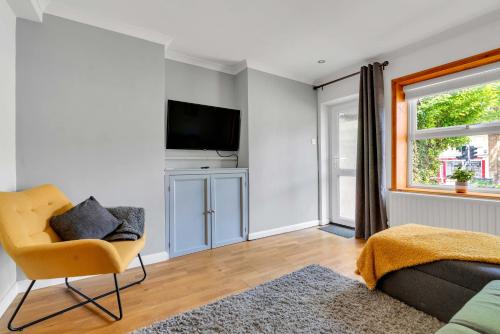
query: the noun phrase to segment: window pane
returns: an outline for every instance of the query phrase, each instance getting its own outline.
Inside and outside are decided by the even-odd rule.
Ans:
[[[358,120],[357,113],[339,113],[339,169],[355,169],[356,167],[357,136],[357,130]]]
[[[355,200],[356,178],[352,176],[339,176],[339,213],[342,218],[346,218],[351,220],[355,220]]]
[[[462,89],[421,98],[417,102],[417,130],[423,129],[447,127],[461,125],[486,123],[496,121],[500,121],[500,80],[492,83]]]
[[[479,135],[464,137],[454,137],[419,140],[413,141],[412,183],[418,185],[454,185],[455,180],[449,178],[457,167],[463,167],[474,171],[474,176],[470,183],[470,187],[475,187],[481,189],[487,188],[500,190],[500,133],[495,134]]]

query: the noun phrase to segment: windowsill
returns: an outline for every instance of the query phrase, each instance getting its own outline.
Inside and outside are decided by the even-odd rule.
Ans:
[[[391,191],[395,192],[399,192],[416,193],[428,195],[449,196],[457,197],[472,198],[485,199],[496,200],[500,200],[500,193],[473,192],[461,193],[457,193],[453,190],[433,189],[413,188],[409,188],[391,189]]]

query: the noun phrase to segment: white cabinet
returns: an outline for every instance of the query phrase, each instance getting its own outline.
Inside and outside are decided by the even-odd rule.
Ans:
[[[178,256],[243,241],[248,238],[247,169],[232,169],[186,170],[174,170],[168,171],[166,176],[167,194],[167,215],[169,230],[169,251],[171,257]]]
[[[203,250],[211,248],[210,196],[209,185],[210,176],[206,175],[178,175],[170,177],[170,194],[169,203],[170,233],[170,255],[175,256]]]

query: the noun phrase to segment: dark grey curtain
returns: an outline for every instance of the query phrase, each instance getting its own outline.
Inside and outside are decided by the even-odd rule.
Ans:
[[[387,228],[387,218],[385,202],[384,161],[384,102],[383,69],[380,63],[374,63],[373,65],[363,66],[360,72],[360,80],[358,126],[356,180],[356,199],[355,230],[356,238],[368,239],[373,234]]]

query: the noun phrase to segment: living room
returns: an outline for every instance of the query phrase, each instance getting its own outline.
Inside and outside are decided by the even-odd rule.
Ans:
[[[19,329],[35,333],[65,332],[140,333],[424,333],[500,333],[500,323],[490,315],[500,312],[500,300],[491,292],[500,289],[500,50],[500,5],[497,0],[469,1],[318,1],[236,1],[0,0],[1,43],[0,112],[0,334]],[[488,311],[481,308],[483,301],[496,305]]]

